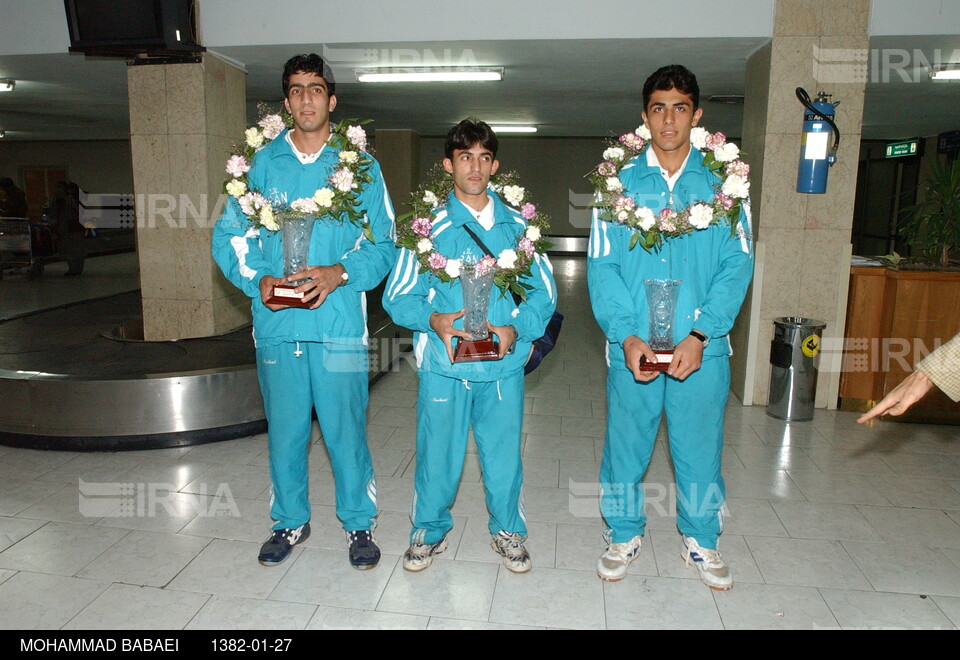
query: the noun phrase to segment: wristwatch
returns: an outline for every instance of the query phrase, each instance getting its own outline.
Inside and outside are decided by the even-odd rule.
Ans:
[[[349,279],[349,274],[343,264],[339,263],[338,265],[342,268],[341,281],[339,285],[340,287],[348,283]]]
[[[701,341],[704,348],[709,344],[709,338],[704,334],[696,330],[691,330],[689,335],[694,337]]]

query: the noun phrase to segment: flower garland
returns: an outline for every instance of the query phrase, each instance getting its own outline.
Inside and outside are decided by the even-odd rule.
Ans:
[[[502,250],[498,256],[485,255],[475,264],[479,275],[494,271],[493,283],[501,290],[501,297],[509,291],[526,301],[526,293],[535,287],[521,280],[531,275],[530,268],[537,254],[544,254],[552,245],[543,236],[549,229],[549,221],[529,199],[526,189],[517,185],[517,175],[511,172],[492,176],[488,188],[501,195],[509,205],[518,209],[520,214],[528,223],[526,230],[518,232],[515,248]],[[421,186],[413,193],[411,205],[413,211],[396,219],[397,247],[408,249],[415,254],[420,265],[420,273],[430,272],[442,281],[448,283],[460,277],[463,260],[440,254],[435,248],[434,223],[438,213],[446,204],[453,187],[453,178],[438,165],[429,174],[429,182]]]
[[[357,196],[362,186],[374,181],[369,171],[372,161],[366,152],[367,138],[362,125],[370,121],[343,120],[333,127],[327,145],[339,150],[339,166],[329,177],[325,186],[320,188],[310,197],[296,199],[285,206],[264,196],[250,185],[248,174],[255,154],[284,131],[294,126],[292,116],[287,113],[268,113],[261,106],[261,118],[256,125],[246,129],[243,142],[237,145],[226,163],[226,170],[229,176],[224,185],[224,192],[237,201],[242,211],[253,225],[278,232],[280,222],[286,217],[320,216],[335,221],[347,220],[362,228],[365,237],[374,243],[372,228],[363,220],[364,214],[356,208],[360,205]]]
[[[741,204],[749,196],[749,165],[739,159],[739,147],[726,141],[726,136],[719,132],[712,134],[700,127],[692,127],[690,138],[692,146],[704,153],[703,164],[719,178],[713,200],[695,203],[680,211],[666,208],[657,213],[647,207],[638,206],[634,199],[623,194],[624,186],[619,177],[620,170],[634,158],[644,153],[651,138],[650,131],[645,125],[610,142],[603,154],[603,160],[588,176],[593,184],[600,218],[626,226],[634,231],[629,247],[633,249],[638,242],[646,251],[659,250],[665,239],[687,234],[704,229],[725,219],[731,223],[731,236],[736,235]]]

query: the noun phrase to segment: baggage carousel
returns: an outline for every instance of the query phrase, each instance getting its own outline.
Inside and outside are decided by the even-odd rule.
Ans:
[[[165,342],[147,342],[135,339],[137,324],[142,323],[140,292],[130,292],[34,313],[0,323],[0,444],[41,449],[109,451],[183,446],[250,435],[265,431],[266,423],[256,375],[254,343],[250,326],[221,336]],[[394,325],[380,307],[380,288],[368,293],[370,336],[377,339],[409,337],[408,332]],[[383,370],[390,365],[381,354],[377,362]],[[371,372],[374,381],[382,372]]]

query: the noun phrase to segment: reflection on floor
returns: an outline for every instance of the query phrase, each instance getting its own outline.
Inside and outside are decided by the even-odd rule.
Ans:
[[[404,573],[398,559],[407,543],[414,454],[416,375],[406,361],[372,388],[368,437],[375,461],[381,517],[376,535],[385,553],[379,568],[360,573],[347,566],[344,537],[335,518],[331,470],[321,442],[311,448],[313,534],[284,565],[262,568],[254,558],[267,533],[269,485],[265,436],[182,449],[102,454],[44,452],[0,447],[0,626],[7,628],[510,628],[952,628],[960,623],[960,450],[956,428],[881,423],[858,428],[853,414],[818,410],[812,422],[788,424],[767,417],[763,408],[728,404],[724,469],[729,498],[721,549],[734,571],[737,586],[730,592],[711,592],[679,558],[671,493],[672,470],[664,443],[659,444],[647,476],[649,525],[641,556],[621,583],[601,583],[593,567],[604,546],[594,498],[604,429],[605,399],[602,337],[589,312],[583,259],[555,260],[566,325],[560,346],[527,381],[524,457],[526,510],[535,569],[525,576],[508,573],[488,546],[481,477],[475,452],[468,454],[448,551],[422,574]],[[80,492],[81,483],[136,484],[131,491]],[[11,278],[0,283],[5,298]]]

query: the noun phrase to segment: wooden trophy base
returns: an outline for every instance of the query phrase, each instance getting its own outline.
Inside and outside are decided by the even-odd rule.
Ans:
[[[279,284],[274,286],[271,296],[267,299],[266,303],[286,306],[288,307],[309,308],[314,301],[308,302],[304,301],[304,294],[295,291],[297,285],[289,284]]]
[[[639,369],[642,371],[666,371],[673,359],[674,351],[672,350],[653,350],[657,357],[657,362],[648,362],[644,356],[641,356]]]
[[[494,341],[492,335],[485,339],[473,340],[459,339],[454,354],[454,363],[490,360],[494,360],[498,359],[498,354],[497,345]]]

